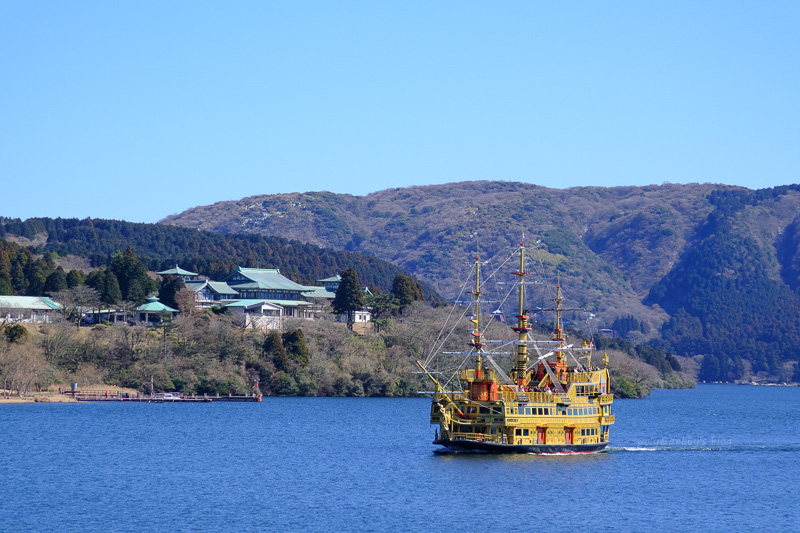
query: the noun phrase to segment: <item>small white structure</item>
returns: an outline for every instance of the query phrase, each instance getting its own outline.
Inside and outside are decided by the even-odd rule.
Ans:
[[[225,309],[231,309],[236,317],[236,322],[241,326],[247,328],[251,327],[253,328],[267,330],[278,330],[282,329],[282,321],[284,314],[284,309],[279,305],[264,300],[246,299],[232,302],[225,305]]]

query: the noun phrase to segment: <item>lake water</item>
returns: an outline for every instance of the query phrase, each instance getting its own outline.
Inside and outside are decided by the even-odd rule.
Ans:
[[[693,390],[657,391],[645,400],[617,400],[609,450],[602,454],[579,456],[433,454],[433,428],[428,426],[429,399],[267,398],[262,403],[160,404],[48,404],[0,405],[0,531],[287,531],[478,531],[580,530],[585,531],[752,531],[764,528],[776,531],[800,530],[800,504],[795,489],[800,479],[800,388],[725,386],[706,385]]]

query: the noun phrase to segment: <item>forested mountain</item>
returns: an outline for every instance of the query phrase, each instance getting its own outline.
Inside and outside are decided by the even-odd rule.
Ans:
[[[800,338],[800,197],[797,185],[755,191],[733,186],[700,184],[635,187],[581,187],[561,190],[510,182],[465,182],[442,185],[383,190],[363,197],[316,192],[258,196],[191,209],[166,218],[163,223],[224,233],[247,232],[260,235],[281,236],[324,246],[369,253],[392,262],[428,282],[447,298],[454,298],[462,281],[463,261],[479,246],[482,257],[496,257],[519,241],[524,230],[530,244],[540,240],[535,254],[543,273],[552,282],[559,271],[562,285],[573,303],[597,314],[601,326],[625,325],[627,338],[637,343],[647,341],[682,355],[707,355],[700,378],[732,379],[748,375],[768,375],[776,379],[791,379],[800,352],[791,350]]]
[[[300,283],[316,284],[316,280],[332,276],[350,267],[354,268],[365,285],[374,285],[385,291],[391,290],[393,279],[404,271],[391,263],[360,253],[328,249],[284,238],[255,235],[225,235],[157,224],[134,223],[114,220],[88,219],[33,218],[23,221],[0,217],[0,239],[15,239],[26,246],[22,247],[6,242],[0,250],[14,255],[14,260],[8,262],[0,252],[0,290],[5,286],[3,280],[17,272],[18,280],[13,289],[16,294],[43,294],[43,281],[32,286],[21,278],[27,268],[29,273],[38,268],[46,279],[49,273],[44,262],[35,262],[31,253],[71,254],[88,258],[93,266],[107,265],[114,253],[131,248],[139,259],[151,270],[157,271],[173,267],[177,261],[181,267],[218,280],[234,271],[237,266],[260,268],[279,268],[283,274]],[[423,283],[426,298],[436,299],[440,297]],[[24,250],[17,260],[16,250]],[[51,272],[55,268],[49,258]]]

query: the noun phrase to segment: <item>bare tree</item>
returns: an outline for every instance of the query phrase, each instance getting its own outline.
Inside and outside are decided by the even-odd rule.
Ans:
[[[62,311],[67,320],[75,320],[78,328],[80,328],[81,319],[84,311],[88,309],[93,310],[101,306],[100,296],[98,291],[85,285],[79,285],[70,289],[59,291],[53,295],[54,299],[62,305]]]
[[[123,321],[127,321],[129,315],[133,316],[134,310],[137,307],[135,302],[127,300],[121,302],[117,305],[118,309],[122,310],[123,314]]]
[[[30,343],[11,343],[0,340],[0,379],[3,395],[7,397],[15,392],[19,396],[27,393],[31,385],[43,382],[45,376],[49,371],[49,365],[43,356],[40,348]]]
[[[199,310],[196,308],[195,292],[189,289],[184,287],[177,292],[175,296],[175,300],[181,313],[185,315],[195,316]]]

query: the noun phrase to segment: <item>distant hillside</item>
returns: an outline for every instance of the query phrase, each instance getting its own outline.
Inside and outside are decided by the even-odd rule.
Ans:
[[[182,267],[218,280],[234,271],[237,265],[250,267],[279,268],[282,273],[301,283],[314,284],[316,280],[332,276],[350,267],[354,268],[365,286],[374,285],[385,291],[391,290],[393,279],[404,271],[391,263],[360,253],[328,249],[279,237],[267,237],[256,235],[228,235],[156,224],[146,224],[112,220],[33,218],[24,221],[0,217],[0,238],[16,241],[36,253],[52,252],[63,256],[69,254],[89,258],[94,265],[105,265],[112,253],[131,247],[138,257],[152,270],[156,271],[172,267],[177,261]],[[422,284],[426,297],[436,299],[440,298],[428,285]],[[9,264],[9,271],[13,270],[14,265]]]
[[[457,295],[467,259],[479,244],[482,257],[493,257],[519,241],[523,230],[529,240],[541,239],[537,258],[551,283],[559,271],[563,286],[574,303],[596,313],[602,326],[634,320],[642,327],[625,333],[636,342],[649,339],[682,355],[709,354],[706,379],[728,379],[751,373],[790,378],[796,359],[780,336],[791,339],[800,331],[800,298],[795,290],[800,286],[800,194],[796,185],[758,191],[713,184],[665,185],[640,187],[583,187],[561,190],[514,182],[466,182],[432,186],[385,190],[362,197],[318,192],[258,196],[196,208],[166,218],[162,223],[225,233],[243,232],[284,237],[345,250],[362,251],[390,261],[426,281],[449,299]],[[772,315],[782,325],[776,329],[761,325]]]

